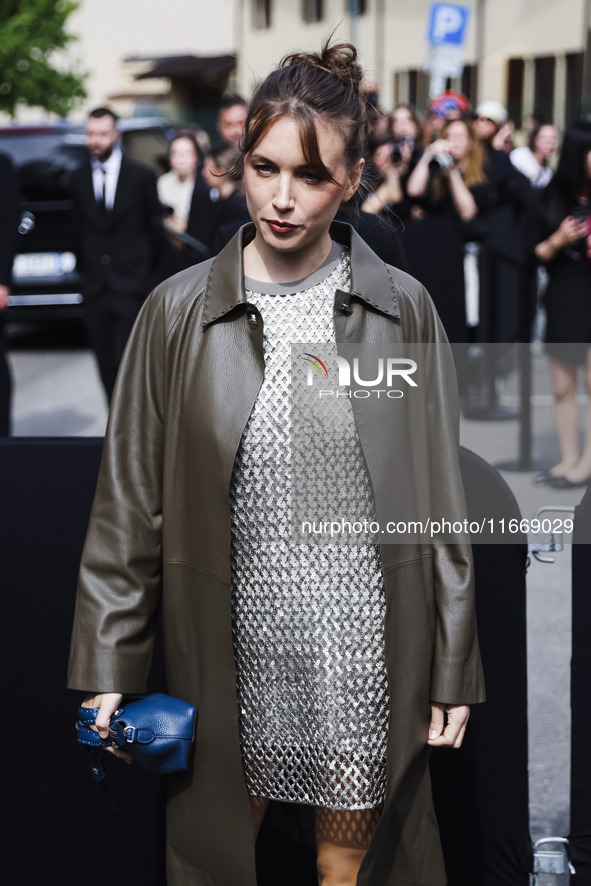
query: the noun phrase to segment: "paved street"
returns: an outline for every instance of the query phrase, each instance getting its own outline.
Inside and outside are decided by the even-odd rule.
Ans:
[[[569,744],[570,595],[570,551],[568,547],[563,553],[557,553],[555,564],[543,564],[533,558],[528,573],[528,629],[530,761],[530,816],[532,837],[568,834]],[[102,435],[106,420],[106,405],[92,355],[74,334],[54,348],[32,346],[28,339],[16,338],[10,358],[15,381],[14,434],[18,436],[37,436]],[[519,422],[515,419],[508,421],[462,421],[462,443],[493,464],[517,458]],[[542,353],[533,353],[533,397],[534,457],[548,466],[557,455],[557,446],[553,429],[547,368]],[[583,491],[559,492],[532,485],[532,473],[504,472],[504,476],[518,500],[523,516],[533,516],[535,509],[543,505],[574,505],[582,498]],[[514,409],[517,405],[515,373],[509,373],[500,391],[500,404]],[[498,728],[511,730],[511,723],[501,723]],[[541,878],[553,883],[556,878]]]

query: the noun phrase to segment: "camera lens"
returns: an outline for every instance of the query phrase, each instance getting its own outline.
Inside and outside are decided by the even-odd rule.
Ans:
[[[451,168],[454,164],[454,159],[449,153],[441,153],[434,157],[429,163],[429,170],[432,175],[439,175]]]
[[[391,157],[392,163],[397,164],[402,161],[402,152],[400,143],[395,143],[392,148]]]

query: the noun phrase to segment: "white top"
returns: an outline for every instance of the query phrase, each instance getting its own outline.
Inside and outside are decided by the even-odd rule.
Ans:
[[[120,147],[116,146],[107,160],[102,163],[95,157],[91,158],[92,171],[94,192],[97,202],[102,202],[103,198],[103,186],[104,184],[105,204],[105,208],[110,211],[113,208],[122,159],[122,153]]]
[[[158,178],[157,183],[158,196],[162,203],[173,208],[173,216],[174,220],[180,223],[186,224],[189,214],[192,196],[195,184],[195,178],[189,178],[182,182],[177,173],[173,171],[169,171]]]
[[[350,258],[348,252],[335,243],[326,263],[311,276],[285,285],[245,279],[246,296],[262,312],[265,377],[243,433],[235,461],[230,487],[232,522],[232,607],[241,747],[246,784],[250,795],[335,809],[363,809],[378,806],[385,796],[388,698],[384,648],[385,598],[379,545],[345,536],[340,544],[320,536],[306,537],[298,529],[301,519],[375,519],[372,489],[349,398],[319,399],[307,382],[307,362],[301,358],[311,350],[332,366],[337,355],[333,320],[335,291],[350,289]]]
[[[529,179],[533,187],[540,188],[546,187],[549,183],[553,175],[552,171],[549,167],[540,165],[530,148],[526,146],[522,146],[514,149],[509,155],[512,165],[519,171]]]

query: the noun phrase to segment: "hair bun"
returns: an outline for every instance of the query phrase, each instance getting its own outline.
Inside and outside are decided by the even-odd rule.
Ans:
[[[359,94],[360,85],[363,78],[363,71],[357,60],[357,49],[352,43],[339,43],[330,45],[330,40],[324,44],[319,53],[296,52],[288,55],[281,62],[281,67],[286,67],[299,64],[307,64],[318,69],[334,75],[357,94]]]

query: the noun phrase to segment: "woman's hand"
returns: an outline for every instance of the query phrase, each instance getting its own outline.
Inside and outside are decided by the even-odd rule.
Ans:
[[[465,732],[470,712],[469,706],[463,705],[447,705],[431,702],[431,720],[429,731],[428,744],[433,747],[446,746],[457,748],[461,746]]]
[[[444,139],[438,139],[426,147],[423,156],[429,162],[437,156],[446,153],[450,154],[450,144],[448,140]]]
[[[551,261],[561,249],[584,238],[587,238],[587,224],[586,220],[580,220],[568,215],[561,223],[555,232],[545,240],[537,244],[535,248],[536,257],[543,262]],[[587,239],[587,248],[589,248],[589,239]]]
[[[414,198],[422,197],[426,193],[429,184],[430,176],[429,163],[438,155],[444,153],[449,153],[449,142],[444,139],[439,139],[426,147],[422,155],[411,173],[407,183],[407,193],[409,197]]]
[[[562,222],[554,235],[554,244],[558,249],[587,237],[587,223],[585,219],[581,220],[577,219],[572,216],[567,216]]]
[[[98,693],[93,695],[90,694],[86,696],[81,706],[87,708],[98,708],[99,710],[96,720],[96,725],[90,727],[92,730],[97,731],[102,739],[108,738],[110,721],[112,716],[121,705],[122,695],[117,693]],[[133,762],[131,756],[125,752],[117,748],[110,747],[105,749],[114,755],[124,760],[129,763]]]

